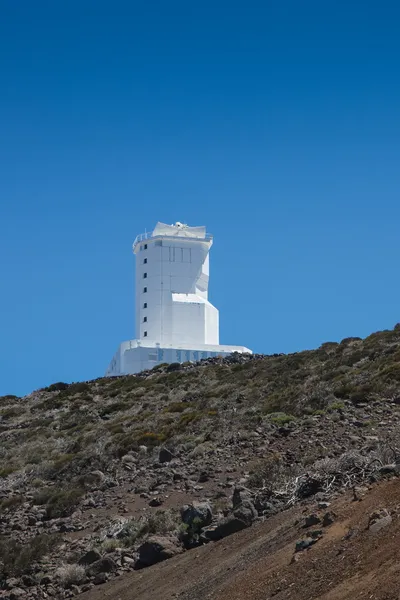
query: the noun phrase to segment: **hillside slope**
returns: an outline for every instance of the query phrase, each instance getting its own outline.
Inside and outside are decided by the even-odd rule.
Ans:
[[[291,509],[215,544],[205,546],[152,567],[144,571],[135,572],[82,595],[82,600],[156,600],[296,600],[399,600],[400,566],[398,559],[398,549],[400,542],[400,526],[399,511],[400,481],[396,480],[379,484],[363,491],[363,497],[356,501],[350,493],[333,502],[329,509],[335,515],[333,524],[323,529],[323,537],[307,551],[295,553],[296,541],[305,536],[304,524],[311,511],[322,512],[316,503]],[[383,507],[390,513],[392,520],[378,532],[369,527],[370,516]]]
[[[156,561],[195,548],[171,560],[184,562],[197,552],[212,553],[224,542],[208,542],[248,527],[238,535],[250,540],[258,527],[268,527],[272,519],[286,519],[287,511],[301,510],[304,503],[327,502],[346,489],[397,476],[397,442],[400,431],[400,325],[393,330],[378,332],[363,340],[351,337],[339,343],[324,343],[319,349],[290,355],[258,356],[234,355],[225,359],[211,359],[194,364],[161,366],[138,375],[71,384],[57,383],[22,398],[8,396],[0,397],[0,596],[25,598],[70,597]],[[147,577],[146,571],[141,571],[134,577]]]

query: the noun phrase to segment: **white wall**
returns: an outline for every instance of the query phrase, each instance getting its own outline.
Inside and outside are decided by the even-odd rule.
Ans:
[[[191,348],[190,346],[174,348],[162,348],[153,344],[145,346],[136,340],[126,342],[122,343],[113,358],[106,372],[106,376],[129,374],[134,374],[144,370],[150,369],[158,364],[165,363],[196,361],[213,356],[227,356],[233,352],[248,353],[252,351],[244,347],[233,346],[205,345],[199,348]]]
[[[185,344],[198,345],[210,343],[219,344],[219,328],[218,310],[208,302],[209,263],[208,254],[212,241],[208,239],[173,236],[152,237],[137,244],[134,249],[136,257],[136,338],[144,342],[149,341],[157,342],[164,346]],[[186,298],[182,295],[191,295]]]

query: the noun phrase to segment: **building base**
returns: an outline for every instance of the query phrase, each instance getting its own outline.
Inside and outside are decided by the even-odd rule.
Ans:
[[[195,349],[189,346],[182,345],[178,348],[168,347],[161,347],[160,344],[149,342],[144,343],[140,340],[131,340],[121,343],[110,364],[104,376],[111,376],[132,374],[151,369],[161,363],[183,363],[189,361],[196,361],[215,356],[226,356],[235,352],[252,354],[252,351],[245,347],[239,346],[217,345],[200,345]]]

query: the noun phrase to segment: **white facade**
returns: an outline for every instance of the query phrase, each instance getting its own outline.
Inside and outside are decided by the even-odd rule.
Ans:
[[[136,311],[135,315],[136,339],[121,344],[109,366],[106,375],[133,373],[150,368],[162,362],[183,362],[215,355],[225,355],[235,352],[252,352],[244,347],[219,345],[219,312],[208,300],[209,266],[209,251],[213,241],[211,235],[207,234],[205,227],[190,227],[178,223],[171,225],[157,223],[153,232],[138,235],[133,245],[133,250],[136,257]]]

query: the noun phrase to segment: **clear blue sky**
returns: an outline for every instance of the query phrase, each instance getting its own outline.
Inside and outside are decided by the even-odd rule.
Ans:
[[[0,225],[1,286],[0,297],[0,394],[23,394],[56,381],[77,381],[101,376],[119,343],[134,336],[134,304],[132,240],[140,232],[153,227],[157,220],[207,226],[216,237],[211,256],[210,300],[220,309],[221,342],[248,346],[258,353],[288,352],[315,347],[324,342],[392,327],[400,318],[399,235],[400,207],[400,70],[399,3],[363,1],[234,1],[38,0],[2,0],[0,7]]]

